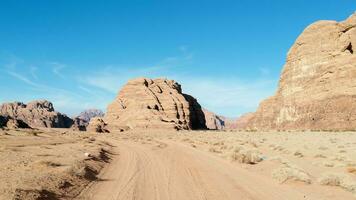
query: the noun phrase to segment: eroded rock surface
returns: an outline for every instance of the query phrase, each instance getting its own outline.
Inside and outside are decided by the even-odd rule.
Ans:
[[[179,130],[184,129],[206,129],[204,113],[196,99],[189,95],[183,93],[180,85],[176,82],[172,80],[162,79],[137,78],[129,81],[122,89],[115,100],[108,107],[104,120],[111,129],[121,129],[125,130],[130,129],[175,129]]]
[[[11,119],[16,120],[21,123],[24,123],[33,128],[45,127],[52,128],[69,128],[73,123],[72,119],[63,114],[55,111],[52,103],[48,101],[44,100],[36,100],[38,101],[33,101],[26,104],[18,102],[9,103],[5,103],[0,106],[0,115],[7,117]]]
[[[281,75],[278,89],[275,95],[262,102],[254,116],[249,123],[249,127],[257,129],[314,130],[356,130],[356,55],[354,51],[356,50],[356,13],[343,22],[329,21],[319,21],[307,27],[304,31],[298,38],[288,53],[287,60]]]

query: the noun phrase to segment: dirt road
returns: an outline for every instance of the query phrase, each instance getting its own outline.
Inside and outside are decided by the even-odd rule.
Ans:
[[[95,182],[93,185],[82,192],[78,199],[115,200],[129,200],[133,199],[152,200],[181,200],[222,199],[226,200],[231,199],[287,199],[291,200],[296,199],[314,199],[312,198],[307,198],[302,194],[286,186],[281,185],[237,167],[227,161],[215,157],[206,152],[201,151],[185,145],[170,141],[165,141],[151,145],[128,141],[118,142],[118,155],[114,157],[111,165],[104,170],[100,176],[101,181]]]

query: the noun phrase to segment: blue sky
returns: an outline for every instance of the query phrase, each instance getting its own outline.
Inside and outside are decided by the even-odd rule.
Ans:
[[[261,100],[274,94],[288,50],[305,27],[314,21],[325,19],[341,21],[345,19],[356,10],[356,0],[237,0],[233,1],[217,0],[196,0],[158,1],[140,0],[114,1],[68,0],[54,1],[40,0],[32,1],[24,0],[0,1],[0,6],[0,102],[17,101],[26,102],[35,99],[47,99],[53,102],[57,110],[72,115],[88,108],[99,108],[105,111],[107,104],[113,100],[121,86],[129,79],[140,76],[154,77],[165,77],[176,80],[182,84],[183,91],[196,97],[203,107],[222,115],[233,117],[255,110]]]

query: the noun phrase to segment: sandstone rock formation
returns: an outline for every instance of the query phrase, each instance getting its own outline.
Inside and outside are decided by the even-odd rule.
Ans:
[[[331,21],[319,21],[307,27],[304,31],[298,38],[288,53],[287,60],[281,75],[278,89],[275,95],[264,101],[260,105],[254,116],[248,124],[249,128],[262,129],[328,130],[345,130],[356,129],[356,55],[354,51],[356,50],[356,13],[345,21],[341,22]]]
[[[181,86],[173,80],[161,79],[136,78],[138,79],[131,80],[124,86],[113,103],[109,105],[104,120],[111,129],[138,129],[149,128],[160,129],[175,129],[179,130],[184,129],[206,129],[204,114],[196,99],[191,96],[182,93]]]
[[[10,103],[5,103],[0,106],[0,115],[8,117],[19,122],[24,123],[28,125],[33,128],[41,127],[56,128],[69,128],[73,124],[73,120],[68,117],[67,116],[55,111],[52,103],[48,101],[44,100],[40,100],[34,101],[28,103],[27,105],[23,103],[18,102]]]
[[[106,133],[109,132],[108,127],[107,129],[107,125],[102,118],[98,117],[93,117],[95,118],[91,118],[91,119],[88,126],[87,126],[86,130],[90,132]]]
[[[225,123],[223,119],[219,116],[212,112],[206,109],[203,109],[203,110],[205,117],[206,125],[208,129],[213,130],[223,130],[225,127]]]
[[[247,129],[247,128],[249,124],[249,123],[254,116],[254,113],[248,113],[244,114],[237,119],[235,123],[236,125],[236,129]]]
[[[77,116],[74,119],[73,117],[73,122],[72,129],[75,130],[81,131],[85,131],[87,126],[88,126],[91,119],[95,117],[103,117],[104,115],[104,114],[101,110],[95,109],[89,109],[82,112]]]

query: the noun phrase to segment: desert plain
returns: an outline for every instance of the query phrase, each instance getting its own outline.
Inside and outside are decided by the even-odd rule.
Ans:
[[[356,135],[352,132],[260,132],[226,131],[187,131],[147,130],[100,134],[87,132],[79,132],[63,129],[47,129],[27,130],[2,130],[0,137],[0,168],[1,172],[0,199],[143,199],[195,199],[354,199],[356,192]]]
[[[43,99],[27,102],[3,102],[0,107],[0,200],[46,200],[69,199],[92,200],[268,200],[341,200],[356,199],[356,53],[356,12],[343,21],[320,20],[310,25],[302,32],[288,52],[275,94],[262,101],[255,111],[233,119],[216,114],[203,107],[193,95],[184,93],[183,88],[177,81],[163,78],[138,77],[131,79],[120,89],[115,98],[107,107],[106,112],[92,108],[72,117],[56,111],[52,102]],[[8,73],[33,87],[45,88],[15,73]],[[98,96],[95,92],[86,89],[91,95]]]

